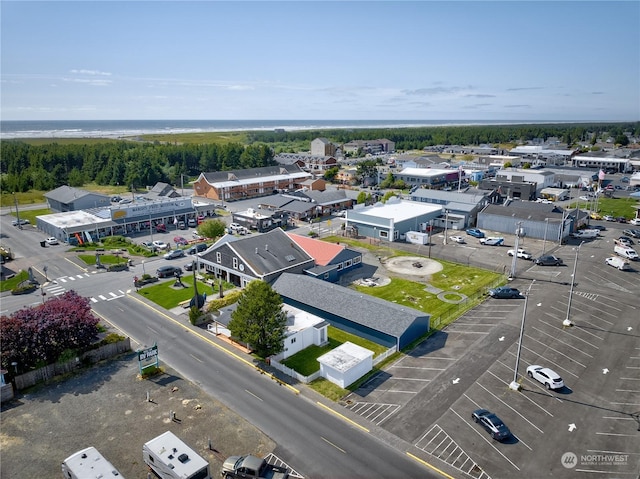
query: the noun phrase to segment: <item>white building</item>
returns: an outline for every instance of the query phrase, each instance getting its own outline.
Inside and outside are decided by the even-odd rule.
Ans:
[[[283,304],[283,310],[287,315],[287,323],[286,327],[283,352],[274,357],[277,361],[281,361],[312,345],[322,346],[328,342],[328,335],[327,331],[329,323],[319,317],[287,304]]]
[[[350,342],[347,342],[329,352],[321,356],[317,359],[320,364],[320,375],[340,387],[344,388],[352,384],[370,371],[373,366],[373,352]]]

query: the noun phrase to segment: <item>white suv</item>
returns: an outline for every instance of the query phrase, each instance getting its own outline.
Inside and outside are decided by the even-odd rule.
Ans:
[[[528,260],[532,260],[532,254],[523,249],[518,249],[517,252],[517,257],[520,258]],[[515,253],[516,255],[516,251],[513,249],[507,251],[508,255],[509,256],[514,256]]]
[[[531,378],[536,380],[544,385],[548,389],[560,389],[564,387],[564,384],[562,379],[557,373],[550,369],[537,365],[532,365],[527,368],[527,375]]]
[[[500,237],[485,237],[487,238],[482,238],[479,240],[480,244],[494,246],[501,246],[504,242],[504,238]]]

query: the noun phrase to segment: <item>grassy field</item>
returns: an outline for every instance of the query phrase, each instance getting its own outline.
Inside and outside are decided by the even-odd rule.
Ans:
[[[328,330],[328,344],[322,347],[314,345],[308,347],[283,361],[283,364],[303,375],[308,376],[319,370],[320,366],[317,360],[317,358],[346,342],[350,342],[370,350],[374,352],[374,358],[388,349],[378,344],[348,333],[329,325]]]
[[[609,198],[603,197],[598,200],[598,209],[597,213],[601,215],[611,215],[615,217],[624,217],[628,219],[634,218],[636,210],[634,206],[638,207],[640,204],[640,199],[630,197],[616,198]],[[577,205],[584,209],[588,209],[589,202],[579,201]]]
[[[175,281],[173,278],[153,285],[147,285],[140,289],[138,293],[153,302],[166,309],[170,309],[178,306],[181,302],[189,300],[194,297],[193,281],[193,277],[190,273],[180,278],[184,287],[174,287]],[[197,281],[198,294],[207,294],[207,296],[216,295],[219,293],[219,287],[217,283],[212,286],[201,281]],[[227,291],[235,287],[231,284],[223,283],[223,291]]]

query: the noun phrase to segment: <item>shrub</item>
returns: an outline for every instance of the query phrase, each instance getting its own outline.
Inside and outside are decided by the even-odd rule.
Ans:
[[[224,298],[217,298],[210,301],[207,311],[212,312],[234,303],[238,301],[243,292],[242,290],[236,290],[225,294]]]

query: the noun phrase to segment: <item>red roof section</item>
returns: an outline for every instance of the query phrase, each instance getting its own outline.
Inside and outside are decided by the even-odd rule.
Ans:
[[[343,250],[346,246],[318,240],[311,237],[290,233],[286,233],[290,238],[310,256],[314,259],[317,265],[321,266],[325,266]]]

